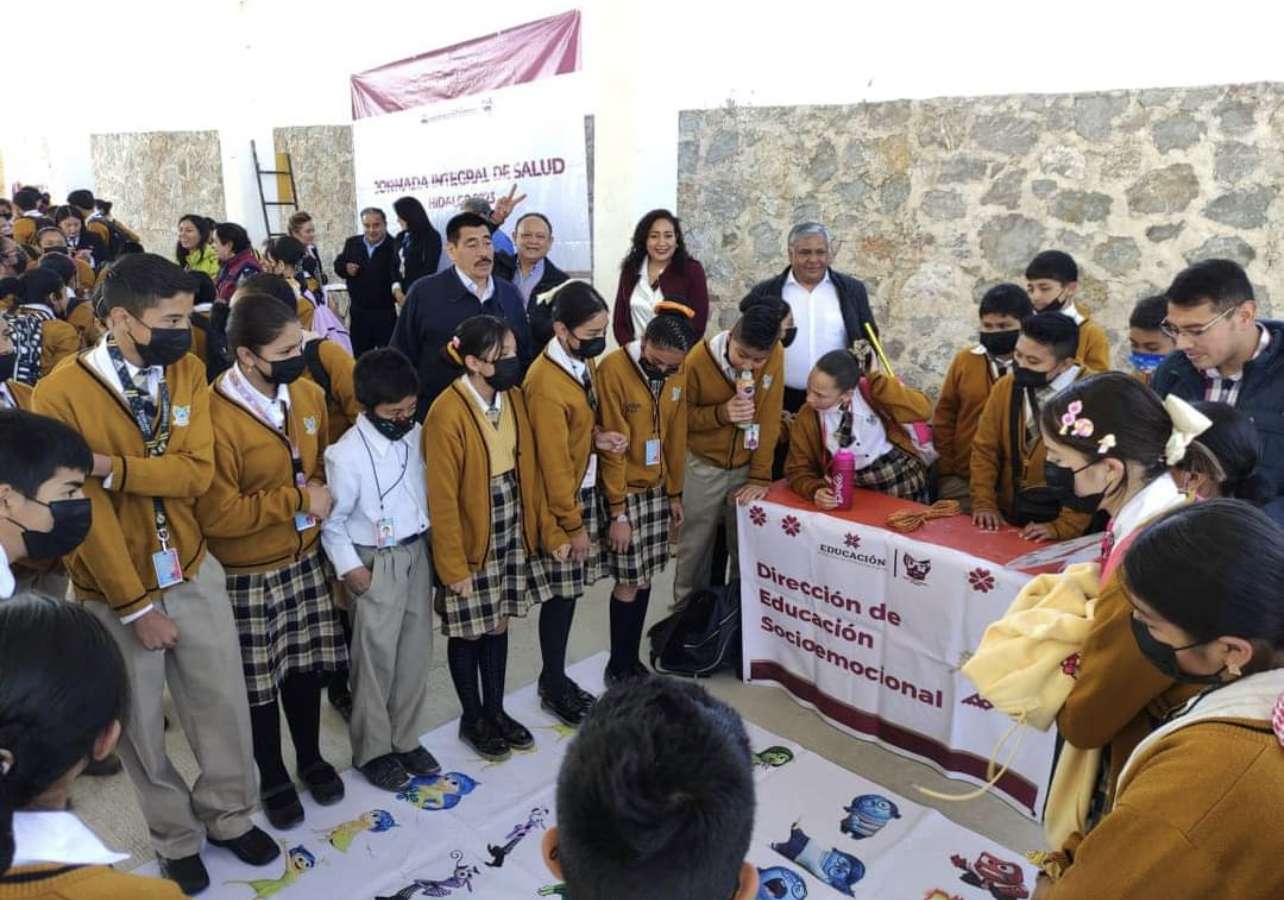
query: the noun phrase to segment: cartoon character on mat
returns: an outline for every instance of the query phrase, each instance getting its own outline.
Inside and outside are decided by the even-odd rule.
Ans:
[[[469,893],[473,892],[472,879],[480,874],[480,868],[463,863],[464,853],[456,849],[450,854],[455,863],[454,872],[449,878],[441,880],[418,879],[391,895],[375,897],[375,900],[409,900],[417,895],[432,897],[448,897],[461,888],[466,889]]]
[[[901,818],[897,805],[882,795],[867,794],[855,797],[849,806],[843,808],[849,815],[839,823],[841,831],[857,841],[875,836],[892,820]]]
[[[542,887],[537,891],[537,895],[541,897],[556,897],[562,900],[568,900],[569,894],[565,883],[556,883],[558,884],[547,885]]]
[[[764,769],[780,768],[794,761],[794,752],[788,748],[781,746],[770,746],[761,751],[754,754],[754,761],[757,766]]]
[[[375,834],[382,833],[398,826],[391,813],[380,809],[375,809],[364,813],[354,819],[330,828],[317,831],[318,834],[323,834],[330,845],[341,852],[347,852],[358,835],[367,832]]]
[[[493,868],[502,867],[507,857],[526,836],[537,829],[543,829],[545,825],[545,818],[550,811],[544,807],[537,807],[532,809],[525,823],[519,824],[513,827],[506,837],[506,842],[503,846],[489,845],[487,849],[493,858],[485,864]]]
[[[759,870],[759,888],[755,900],[804,900],[808,894],[806,883],[800,875],[783,866],[775,866]]]
[[[396,794],[396,798],[410,803],[420,809],[429,811],[448,810],[452,809],[460,803],[463,797],[471,793],[480,784],[467,774],[457,772],[449,772],[440,774],[416,777],[401,791]]]
[[[796,822],[792,824],[789,841],[771,844],[772,849],[788,859],[797,863],[820,880],[846,896],[854,896],[853,887],[865,876],[865,866],[858,858],[835,848],[826,849],[819,843],[806,834]]]
[[[944,890],[936,888],[928,891],[924,896],[923,900],[964,900],[961,897],[951,894]]]
[[[253,900],[264,900],[281,892],[295,884],[301,876],[315,867],[317,863],[316,857],[303,846],[299,845],[293,848],[286,848],[285,871],[278,879],[261,879],[246,881],[230,881],[225,884],[242,884],[250,886],[255,892]]]
[[[974,863],[969,864],[965,858],[956,854],[951,857],[952,865],[964,871],[960,877],[963,882],[988,891],[997,900],[1023,900],[1031,895],[1024,884],[1024,873],[1021,865],[1000,859],[988,853],[982,852]]]

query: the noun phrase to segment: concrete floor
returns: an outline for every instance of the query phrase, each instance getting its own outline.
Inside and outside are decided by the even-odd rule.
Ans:
[[[933,769],[842,733],[774,687],[745,685],[729,673],[706,681],[707,688],[738,710],[745,718],[773,732],[792,739],[837,764],[924,805],[935,807],[950,819],[1018,852],[1042,847],[1041,828],[993,796],[963,802],[938,801],[920,794],[915,785],[959,794],[969,786],[943,778]],[[133,856],[122,868],[131,868],[153,858],[146,828],[127,778],[123,774],[111,778],[80,778],[72,791],[75,811],[112,848]],[[607,645],[609,583],[602,582],[580,603],[568,653],[575,662],[602,651]],[[535,680],[541,667],[535,617],[512,623],[507,684],[512,691]],[[430,729],[459,716],[460,711],[445,662],[444,639],[437,635],[430,679]],[[346,722],[323,700],[321,748],[328,761],[341,770],[352,765]],[[169,751],[177,768],[190,780],[196,775],[194,759],[180,728],[175,725],[168,734]],[[647,625],[667,614],[672,566],[657,583]],[[288,763],[293,757],[291,747],[283,753]],[[288,743],[288,729],[281,728]]]

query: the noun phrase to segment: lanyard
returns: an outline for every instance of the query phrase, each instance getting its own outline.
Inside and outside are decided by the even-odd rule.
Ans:
[[[239,371],[232,369],[225,381],[249,407],[251,412],[265,425],[285,438],[289,446],[293,473],[296,486],[305,487],[307,480],[302,465],[300,449],[290,433],[289,422],[289,410],[284,402],[277,401],[285,427],[278,429],[273,420],[269,401],[247,384]]]
[[[358,435],[361,439],[368,455],[379,498],[380,512],[384,511],[384,499],[392,493],[403,480],[408,468],[409,448],[404,446],[404,440],[396,443],[404,448],[405,454],[401,462],[401,470],[397,478],[385,492],[381,486],[377,467],[374,460],[372,451],[364,434],[358,429]]]
[[[164,369],[161,369],[158,391],[159,405],[139,389],[129,373],[125,360],[113,334],[106,339],[106,348],[132,415],[142,435],[146,454],[149,458],[162,456],[166,451],[171,434],[171,400]],[[159,498],[153,497],[154,520],[157,534],[163,551],[168,550],[170,537],[163,503]]]

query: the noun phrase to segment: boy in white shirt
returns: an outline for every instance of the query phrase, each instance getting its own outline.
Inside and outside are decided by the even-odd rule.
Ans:
[[[353,625],[351,668],[353,706],[350,727],[354,763],[373,785],[392,792],[404,788],[412,777],[439,773],[439,763],[418,741],[428,724],[425,714],[432,639],[431,610],[432,569],[424,460],[421,451],[421,427],[414,419],[419,386],[415,368],[400,351],[384,347],[365,353],[354,370],[355,395],[364,412],[354,426],[325,452],[327,481],[335,503],[322,532],[323,547],[349,592]]]

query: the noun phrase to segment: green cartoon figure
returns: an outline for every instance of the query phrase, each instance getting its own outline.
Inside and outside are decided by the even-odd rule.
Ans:
[[[780,768],[794,761],[794,752],[785,746],[771,746],[754,754],[755,765],[765,769]]]
[[[323,835],[333,848],[346,853],[358,835],[367,832],[376,834],[385,832],[398,826],[391,813],[380,809],[375,809],[362,814],[354,819],[331,828],[316,832]]]
[[[247,881],[231,881],[226,884],[242,884],[250,886],[255,892],[254,900],[265,900],[283,891],[297,882],[301,876],[316,866],[317,858],[303,846],[299,846],[286,849],[286,864],[284,873],[278,879],[262,879]]]

